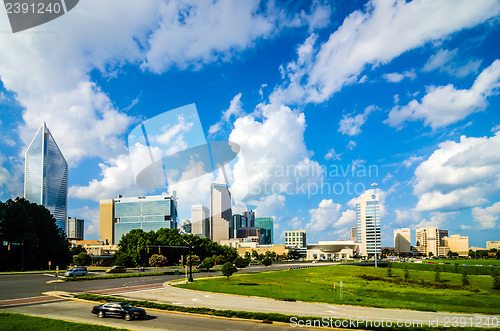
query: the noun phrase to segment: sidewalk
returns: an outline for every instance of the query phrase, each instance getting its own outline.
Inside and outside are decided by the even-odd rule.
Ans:
[[[454,319],[466,318],[472,324],[487,325],[492,323],[500,323],[500,317],[476,314],[447,313],[427,312],[405,310],[376,308],[318,303],[281,301],[267,298],[253,297],[189,290],[168,286],[152,290],[146,290],[131,292],[121,292],[120,296],[136,300],[146,300],[183,306],[194,307],[205,307],[223,310],[225,309],[247,311],[280,313],[289,315],[310,316],[350,319],[354,320],[389,321],[395,323],[416,322],[425,325],[430,324],[434,326],[445,325],[451,326]]]

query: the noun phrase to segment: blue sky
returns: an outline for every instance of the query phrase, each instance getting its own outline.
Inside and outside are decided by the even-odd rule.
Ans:
[[[172,109],[195,103],[206,139],[236,142],[241,147],[240,155],[227,166],[236,212],[252,207],[260,217],[275,217],[275,242],[284,242],[284,230],[307,229],[308,241],[348,239],[348,231],[355,223],[355,200],[376,181],[382,205],[382,246],[391,246],[394,228],[434,225],[456,234],[468,235],[470,245],[484,247],[487,240],[500,240],[500,211],[500,59],[500,1],[345,1],[341,2],[245,1],[178,1],[86,0],[58,20],[12,35],[5,10],[0,9],[0,200],[23,195],[24,151],[41,124],[45,121],[70,165],[68,214],[86,219],[86,239],[98,239],[98,199],[162,193],[175,189],[179,198],[179,217],[188,218],[191,204],[208,203],[209,183],[223,178],[219,171],[168,187],[149,189],[135,185],[134,158],[129,155],[128,134],[140,123]],[[165,142],[177,151],[190,147],[195,128],[184,118]]]

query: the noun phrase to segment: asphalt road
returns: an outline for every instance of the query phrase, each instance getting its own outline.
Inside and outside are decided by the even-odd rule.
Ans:
[[[107,318],[101,319],[91,313],[93,304],[67,300],[63,301],[33,305],[19,306],[2,309],[0,311],[5,311],[21,313],[36,316],[60,319],[89,324],[97,324],[133,330],[223,330],[267,330],[271,331],[290,330],[294,328],[284,325],[271,325],[260,322],[251,322],[247,321],[212,318],[162,312],[147,310],[148,316],[143,320],[138,320],[126,321],[122,319],[114,318]]]

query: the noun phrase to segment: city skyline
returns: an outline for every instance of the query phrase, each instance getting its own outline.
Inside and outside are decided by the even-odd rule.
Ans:
[[[394,229],[434,226],[467,236],[472,247],[500,238],[500,158],[493,151],[500,150],[500,58],[499,1],[433,1],[417,0],[409,2],[353,1],[334,3],[313,1],[296,3],[256,1],[234,2],[218,1],[188,5],[177,1],[169,11],[161,0],[146,3],[88,0],[79,4],[71,13],[25,32],[12,34],[7,15],[0,15],[0,40],[0,140],[0,201],[23,195],[24,154],[43,121],[47,123],[68,164],[68,215],[85,220],[85,238],[99,238],[99,201],[122,195],[139,196],[178,193],[179,219],[189,218],[192,204],[209,206],[210,182],[228,183],[234,202],[233,211],[255,210],[256,216],[273,217],[274,242],[284,242],[286,230],[305,229],[310,242],[347,239],[356,221],[356,201],[377,181],[380,200],[381,246],[392,246]],[[130,159],[129,134],[147,119],[154,128],[156,115],[195,103],[198,117],[177,116],[175,123],[146,131],[153,146],[169,146],[178,151],[196,146],[198,141],[230,141],[240,146],[238,156],[226,165],[227,182],[220,170],[168,187],[145,188],[137,185]],[[97,7],[102,14],[120,7],[124,15],[112,15],[107,19],[90,15]],[[188,137],[197,129],[195,139]]]

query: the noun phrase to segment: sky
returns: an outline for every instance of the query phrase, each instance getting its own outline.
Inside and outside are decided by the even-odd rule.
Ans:
[[[68,216],[85,218],[85,240],[99,239],[99,199],[177,192],[180,220],[190,217],[191,204],[208,204],[210,182],[225,182],[221,169],[189,176],[178,182],[151,188],[137,185],[137,177],[149,156],[134,152],[133,130],[147,120],[154,126],[155,157],[172,155],[207,141],[229,141],[239,147],[238,156],[225,166],[236,212],[254,208],[257,217],[274,217],[274,243],[284,243],[284,230],[306,229],[308,242],[348,239],[356,218],[355,205],[359,195],[372,192],[371,183],[378,183],[376,191],[380,199],[382,246],[393,246],[393,229],[410,227],[415,245],[415,229],[430,225],[469,237],[469,246],[485,247],[485,241],[500,240],[500,0],[333,1],[243,1],[85,0],[61,17],[25,31],[13,33],[5,9],[0,10],[0,201],[23,195],[24,153],[39,127],[45,122],[69,164]],[[171,122],[154,122],[166,112],[195,103],[195,111],[184,114],[171,112]]]

